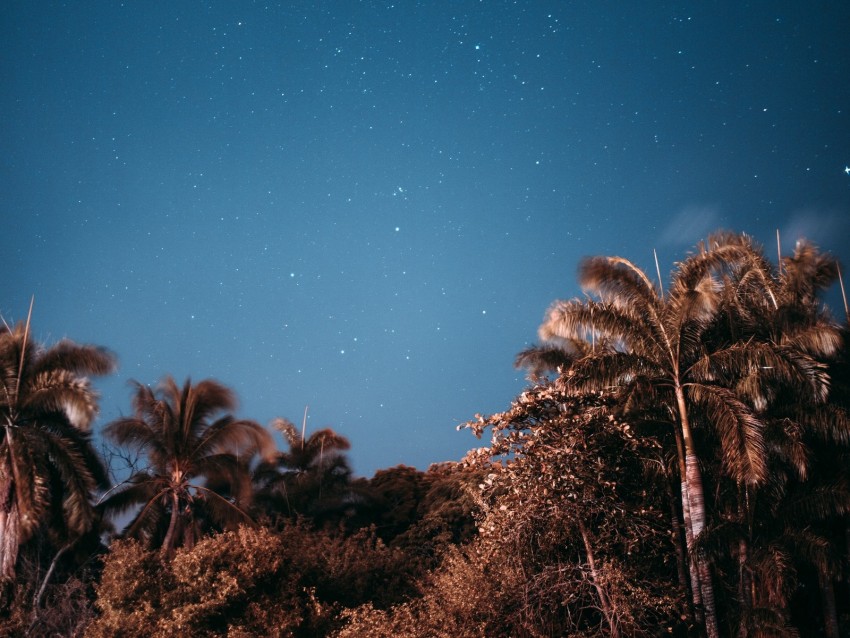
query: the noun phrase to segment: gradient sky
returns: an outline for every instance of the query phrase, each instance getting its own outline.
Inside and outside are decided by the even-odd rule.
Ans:
[[[351,439],[354,470],[362,476],[402,462],[425,469],[432,462],[457,459],[480,442],[454,427],[480,413],[504,410],[526,381],[512,366],[514,354],[530,343],[550,301],[580,294],[574,274],[583,255],[618,254],[653,269],[653,247],[667,273],[704,234],[722,227],[751,233],[776,255],[775,232],[779,228],[784,253],[803,235],[850,262],[850,5],[846,1],[784,2],[459,1],[397,2],[60,2],[7,0],[0,9],[0,203],[3,275],[0,279],[0,312],[8,322],[23,320],[34,294],[33,334],[47,343],[65,337],[109,347],[120,359],[119,373],[97,384],[103,395],[99,426],[130,410],[128,379],[154,384],[161,376],[216,378],[237,390],[240,416],[262,421],[283,415],[298,423],[309,404],[309,431],[328,425]]]

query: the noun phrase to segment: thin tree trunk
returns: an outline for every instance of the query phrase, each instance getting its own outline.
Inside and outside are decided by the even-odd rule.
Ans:
[[[680,586],[684,592],[689,593],[689,583],[686,547],[684,544],[684,538],[682,525],[676,505],[674,491],[669,481],[667,481],[668,495],[670,507],[671,540],[676,553],[677,563],[677,573]]]
[[[691,537],[688,550],[695,562],[702,602],[706,634],[710,638],[719,638],[719,633],[711,574],[703,551],[695,550],[693,544],[704,528],[706,516],[701,472],[692,439],[683,387],[677,383],[675,388],[682,431],[682,438],[685,450],[685,478],[683,486],[683,509],[686,501],[690,512]]]
[[[747,536],[739,539],[738,544],[738,565],[739,573],[738,584],[740,607],[740,617],[738,634],[739,638],[745,638],[749,635],[751,612],[755,604],[752,574],[749,563],[749,549],[752,532],[747,509],[749,505],[745,486],[738,484],[738,517],[742,526],[746,525]]]
[[[57,553],[51,563],[47,572],[44,577],[36,595],[34,599],[34,613],[36,613],[41,604],[48,583],[54,572],[59,560],[64,554],[74,543],[66,543]]]
[[[835,594],[832,579],[828,574],[824,574],[819,571],[818,575],[821,594],[822,605],[822,609],[826,638],[840,638],[839,631]]]
[[[680,487],[680,493],[686,545],[686,552],[688,571],[690,579],[691,605],[694,621],[700,629],[702,634],[704,634],[705,623],[702,605],[702,596],[698,573],[698,567],[696,563],[696,555],[692,552],[693,544],[693,535],[687,481],[686,456],[682,433],[678,428],[674,428],[681,482]]]
[[[844,515],[845,537],[845,560],[850,561],[850,515]],[[847,609],[850,609],[850,587],[847,587],[847,600],[846,598]]]
[[[0,582],[14,582],[16,573],[16,565],[20,540],[19,512],[11,470],[7,452],[0,463]]]
[[[596,566],[593,550],[590,541],[588,533],[583,523],[579,520],[578,525],[585,549],[591,574],[592,581],[598,595],[603,614],[609,626],[612,638],[620,638],[620,633],[616,618],[606,591],[602,584],[600,576]]]
[[[174,550],[175,537],[177,522],[179,515],[179,500],[176,491],[172,493],[172,508],[169,526],[163,542],[162,550],[166,555],[171,556]]]
[[[738,564],[739,572],[738,587],[740,603],[740,617],[738,633],[739,638],[746,638],[749,634],[750,613],[753,606],[752,578],[750,572],[749,563],[749,545],[747,540],[743,538],[739,540],[738,555]]]

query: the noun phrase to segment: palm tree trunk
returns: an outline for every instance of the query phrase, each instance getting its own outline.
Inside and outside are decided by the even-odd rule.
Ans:
[[[835,594],[832,579],[829,575],[819,570],[818,574],[822,603],[822,609],[826,638],[839,638],[839,632]]]
[[[677,572],[680,588],[685,592],[689,592],[688,571],[687,564],[686,547],[683,543],[684,539],[681,520],[676,505],[674,492],[668,480],[668,492],[670,508],[671,541],[675,549],[677,561]]]
[[[17,500],[15,496],[14,480],[11,474],[11,465],[7,452],[0,463],[0,582],[15,582],[16,566],[20,539],[19,514]]]
[[[685,456],[685,471],[683,483],[683,512],[686,505],[690,514],[690,536],[688,550],[696,566],[696,575],[702,599],[706,635],[710,638],[718,638],[719,634],[712,579],[704,552],[695,549],[694,544],[695,540],[704,529],[706,516],[701,472],[692,440],[684,391],[677,381],[675,389],[679,413]]]
[[[173,555],[177,523],[179,516],[179,499],[175,490],[172,494],[172,504],[171,515],[168,529],[165,537],[163,541],[162,551],[169,556]]]
[[[746,539],[742,538],[739,540],[738,557],[739,577],[738,586],[740,605],[740,617],[738,634],[739,638],[745,638],[749,635],[750,613],[753,607],[752,586],[752,579],[748,563],[749,561],[749,545]]]
[[[755,604],[752,574],[749,563],[749,550],[752,531],[747,510],[748,500],[745,486],[738,484],[738,517],[742,526],[746,525],[747,536],[739,539],[738,544],[738,565],[739,573],[738,584],[740,608],[740,617],[738,634],[739,638],[745,638],[749,635],[750,627],[751,612]]]
[[[585,549],[591,574],[591,578],[598,595],[601,609],[610,629],[610,634],[612,638],[620,638],[620,632],[610,600],[604,587],[596,565],[592,547],[587,530],[580,519],[578,525]]]
[[[690,607],[695,623],[701,628],[705,626],[702,604],[702,596],[696,561],[696,556],[691,550],[693,546],[693,535],[687,483],[686,456],[682,433],[679,429],[673,428],[676,442],[680,477],[681,477],[680,494],[686,546],[687,563],[690,580],[691,603]]]

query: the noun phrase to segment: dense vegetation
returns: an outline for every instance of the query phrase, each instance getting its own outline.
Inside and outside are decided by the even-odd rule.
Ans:
[[[180,386],[168,377],[155,389],[138,383],[131,416],[106,425],[103,451],[94,448],[89,430],[98,406],[87,376],[110,373],[114,360],[102,349],[62,342],[46,349],[31,340],[29,323],[0,329],[0,560],[0,634],[43,636],[201,636],[474,637],[497,636],[829,636],[850,635],[850,545],[850,443],[847,321],[833,320],[821,297],[841,276],[836,260],[805,242],[774,266],[748,237],[720,232],[677,265],[666,289],[625,258],[600,256],[583,261],[578,276],[587,297],[553,303],[539,331],[543,343],[519,353],[516,364],[527,369],[532,383],[503,413],[473,418],[465,427],[491,437],[489,445],[424,472],[402,466],[379,471],[371,479],[353,478],[348,462],[349,441],[328,428],[308,434],[281,418],[269,427],[232,417],[233,393],[213,380]],[[106,467],[122,479],[110,487]],[[273,431],[286,447],[275,449]]]

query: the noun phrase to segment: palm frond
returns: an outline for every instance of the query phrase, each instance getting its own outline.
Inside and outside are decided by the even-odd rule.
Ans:
[[[142,419],[146,417],[155,415],[157,410],[158,401],[153,390],[148,386],[131,379],[130,385],[135,388],[132,400],[133,411],[137,418]]]
[[[746,635],[752,638],[799,638],[800,634],[795,626],[790,625],[785,609],[773,607],[755,607],[744,612],[739,624],[747,628]]]
[[[77,375],[89,375],[102,376],[114,372],[117,366],[115,356],[104,348],[95,346],[78,344],[66,339],[64,339],[40,354],[29,375],[36,376],[48,372],[62,370]]]
[[[794,420],[807,432],[821,440],[846,445],[850,442],[850,419],[845,408],[832,403],[814,406],[802,406],[796,402],[792,413]]]
[[[240,524],[249,523],[253,523],[253,520],[248,513],[241,508],[235,501],[225,497],[207,488],[200,487],[198,488],[203,497],[203,507],[209,513],[211,520],[224,529],[233,528]]]
[[[533,345],[523,350],[517,354],[514,363],[514,367],[526,370],[529,378],[533,381],[542,380],[549,373],[564,370],[577,358],[585,354],[588,347],[587,342],[582,340],[559,340],[560,343],[546,344],[541,346]]]
[[[124,417],[115,420],[104,427],[103,432],[107,438],[119,445],[132,448],[145,453],[151,457],[162,456],[166,454],[160,435],[148,422],[135,417]]]
[[[233,411],[236,407],[236,399],[234,393],[227,387],[211,379],[205,379],[193,386],[187,378],[181,396],[182,419],[191,435],[198,436],[201,430],[205,429],[207,420],[212,416],[223,411]]]
[[[82,430],[88,430],[98,411],[97,396],[87,379],[79,377],[65,370],[48,369],[28,379],[27,386],[20,403],[21,409],[33,413],[41,414],[55,412],[65,414],[72,425]]]
[[[81,536],[92,529],[98,518],[92,504],[92,497],[97,483],[94,476],[88,470],[82,456],[74,450],[72,442],[59,436],[41,436],[37,443],[42,449],[41,464],[43,475],[53,487],[52,493],[45,505],[45,510],[51,510],[58,525],[63,525],[66,532],[75,537]],[[46,466],[48,458],[50,465]]]
[[[168,486],[167,481],[161,477],[151,475],[145,472],[137,472],[122,484],[113,489],[106,498],[101,501],[98,506],[105,516],[119,517],[135,507],[149,503]]]
[[[641,378],[642,385],[664,383],[669,377],[669,372],[658,366],[655,361],[635,354],[620,352],[610,352],[582,359],[575,363],[571,369],[567,384],[573,394],[611,390],[634,383]]]
[[[715,386],[691,383],[685,386],[686,392],[693,404],[699,406],[711,426],[718,435],[721,448],[721,462],[727,474],[737,482],[750,485],[757,485],[763,483],[767,476],[767,468],[762,423],[753,413],[749,407],[739,400],[731,390]]]
[[[606,351],[614,343],[621,342],[630,350],[640,353],[656,352],[665,349],[664,339],[658,326],[653,326],[645,321],[637,321],[634,316],[624,312],[612,303],[573,299],[569,301],[556,301],[550,307],[538,331],[540,338],[545,341],[552,339],[591,341],[598,335],[607,341]]]
[[[293,448],[297,445],[301,445],[301,436],[292,422],[287,419],[278,417],[273,420],[271,424],[271,427],[281,433],[286,440],[290,448]]]
[[[258,452],[265,459],[271,458],[275,451],[274,441],[266,429],[258,423],[250,420],[237,420],[227,415],[205,428],[191,453],[194,458],[201,458],[208,455],[225,452],[238,453],[251,456]]]
[[[807,302],[813,299],[818,292],[826,289],[838,279],[838,262],[833,256],[826,253],[821,253],[814,244],[806,240],[800,240],[796,244],[794,254],[783,259],[783,282],[786,292],[793,300]]]
[[[822,574],[833,577],[840,573],[841,559],[837,553],[833,544],[829,539],[810,528],[789,527],[784,530],[782,541],[792,548],[796,557],[813,566]]]
[[[18,510],[19,525],[21,542],[25,542],[37,528],[47,509],[49,502],[49,493],[44,476],[37,471],[43,467],[44,460],[43,456],[37,453],[23,436],[16,436],[14,442],[15,454],[9,454],[9,442],[5,440],[0,445],[0,458],[4,459],[10,464],[8,468],[0,466],[14,478],[12,487]]]
[[[763,433],[765,448],[769,456],[773,459],[779,460],[792,469],[798,480],[805,481],[808,477],[811,452],[808,446],[803,441],[803,429],[797,422],[787,419],[769,420],[765,421],[765,426]]]
[[[696,382],[713,382],[726,386],[735,386],[748,379],[741,387],[748,397],[766,404],[777,391],[783,388],[793,388],[796,392],[807,394],[812,401],[820,402],[825,400],[828,392],[829,382],[826,366],[797,350],[761,343],[738,343],[721,350],[709,353],[695,362],[685,374]]]
[[[647,312],[657,313],[660,308],[660,301],[655,287],[645,272],[629,260],[619,257],[592,257],[583,259],[579,267],[579,282],[583,289],[591,291],[616,304],[623,311],[630,312],[638,308],[640,313]]]
[[[796,326],[794,330],[784,331],[779,344],[790,349],[794,349],[813,357],[823,359],[834,356],[839,350],[842,344],[842,340],[840,327],[834,324],[823,322],[818,322],[804,327]]]
[[[763,547],[754,548],[747,566],[752,571],[754,581],[760,583],[759,591],[767,594],[766,605],[776,608],[785,608],[796,589],[796,578],[797,574],[794,564],[793,557],[784,544],[776,543],[771,543]]]
[[[783,502],[780,516],[790,524],[803,520],[810,521],[823,520],[831,516],[850,514],[850,490],[846,481],[842,480],[828,482],[822,482],[811,488],[798,490]]]

